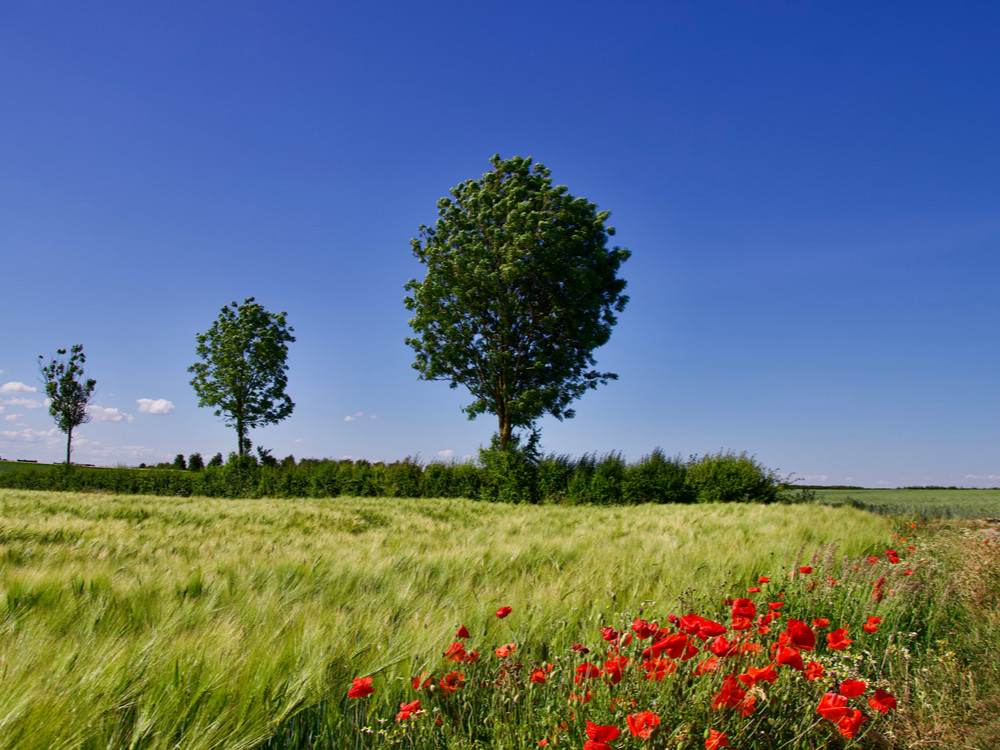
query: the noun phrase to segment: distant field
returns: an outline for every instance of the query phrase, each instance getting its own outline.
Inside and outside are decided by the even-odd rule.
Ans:
[[[819,489],[814,491],[821,502],[834,505],[855,502],[874,512],[891,515],[914,515],[937,518],[991,518],[1000,517],[1000,489]]]

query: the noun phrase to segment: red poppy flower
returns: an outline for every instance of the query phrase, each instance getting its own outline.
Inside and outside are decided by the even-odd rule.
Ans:
[[[629,658],[625,657],[617,656],[605,662],[604,676],[609,678],[611,684],[618,684],[622,678],[622,672],[629,662]]]
[[[827,580],[829,584],[829,585],[834,586],[838,585],[838,581],[831,576],[828,575]]]
[[[826,618],[816,618],[812,620],[812,626],[820,628],[826,627],[830,624],[830,620]]]
[[[516,644],[512,643],[509,643],[495,649],[496,656],[502,658],[506,657],[515,652],[516,648]]]
[[[754,586],[756,587],[748,587],[747,591],[749,592],[747,593],[760,593],[762,589],[758,586]]]
[[[575,671],[576,675],[574,679],[575,684],[580,685],[588,679],[594,679],[601,676],[601,671],[598,667],[586,662],[577,667]]]
[[[734,647],[725,637],[720,635],[711,642],[709,648],[717,657],[724,657],[729,655],[734,652]]]
[[[709,735],[709,736],[705,741],[705,746],[706,750],[715,750],[729,746],[729,742],[726,733],[711,729]]]
[[[418,716],[424,713],[424,711],[420,709],[420,700],[416,700],[410,703],[400,703],[400,711],[396,717],[396,722],[402,722],[412,717]]]
[[[849,644],[853,643],[852,639],[847,638],[847,628],[839,628],[829,633],[828,633],[826,637],[829,648],[835,650],[843,650],[847,648]]]
[[[662,657],[657,659],[646,659],[643,663],[643,667],[646,672],[645,679],[652,681],[662,681],[667,674],[675,673],[677,666],[675,662]]]
[[[353,679],[352,687],[348,691],[348,697],[354,699],[365,697],[373,693],[374,689],[371,686],[373,679],[372,677],[359,677]]]
[[[840,685],[840,694],[849,698],[860,696],[864,693],[867,687],[867,683],[859,680],[845,680]]]
[[[619,729],[613,725],[597,725],[588,720],[586,722],[586,733],[589,739],[584,745],[584,750],[610,750],[610,746],[606,743],[619,737],[620,733]]]
[[[731,615],[734,620],[739,617],[753,619],[756,615],[756,606],[752,600],[745,598],[733,599]]]
[[[813,568],[809,566],[801,566],[803,567],[799,567],[799,572],[803,574],[810,574],[813,572]]]
[[[577,653],[583,654],[587,654],[591,650],[580,643],[576,643],[572,646],[572,650]]]
[[[786,632],[788,634],[791,645],[797,648],[805,650],[811,650],[815,647],[816,639],[815,634],[807,624],[794,618],[790,618],[787,625]]]
[[[869,564],[874,564],[878,563],[880,558],[876,556],[868,556],[867,560]]]
[[[447,661],[461,662],[465,661],[467,656],[464,644],[460,642],[453,642],[444,653],[443,656]]]
[[[632,624],[632,629],[641,640],[648,639],[658,631],[658,627],[657,623],[650,623],[637,617]]]
[[[465,676],[461,672],[453,671],[443,676],[439,684],[443,691],[447,693],[453,693],[464,684]]]
[[[847,708],[848,699],[844,696],[834,693],[825,693],[821,699],[817,707],[817,712],[825,718],[831,721],[836,722],[848,714],[851,710]]]
[[[776,661],[780,664],[786,665],[800,671],[804,671],[804,666],[801,654],[797,648],[784,646],[778,649]]]
[[[634,736],[639,738],[648,739],[651,735],[653,731],[660,723],[660,718],[655,714],[649,711],[645,711],[635,714],[631,714],[626,717],[630,733]]]
[[[535,668],[531,671],[530,678],[530,682],[541,684],[545,683],[547,679],[547,674],[551,672],[553,668],[552,664],[547,664],[542,667]]]
[[[869,719],[860,710],[856,709],[849,712],[837,722],[839,732],[845,737],[849,739],[855,737],[860,728],[861,724]]]
[[[766,583],[770,582],[771,578],[761,575],[763,576],[759,576],[758,581],[760,583]]]
[[[643,651],[643,656],[647,658],[656,658],[665,653],[672,659],[676,659],[681,657],[690,641],[690,637],[683,634],[674,634],[654,643]]]
[[[884,596],[884,589],[887,581],[885,576],[882,576],[873,583],[873,588],[871,597],[873,601],[878,603],[881,602]]]
[[[463,639],[467,639],[471,637],[469,632],[466,627],[462,625],[455,635],[456,638]]]
[[[731,628],[737,631],[742,631],[750,629],[753,625],[753,621],[751,618],[743,617],[733,617]]]
[[[727,675],[724,679],[720,691],[713,696],[712,707],[716,709],[722,706],[733,708],[737,707],[743,702],[746,697],[746,691],[741,688],[738,680],[735,675]]]
[[[786,603],[780,602],[770,602],[768,606],[770,610],[775,611],[780,609],[784,607]]]
[[[428,677],[429,673],[428,671],[422,671],[419,677],[413,677],[411,682],[412,690],[418,690],[426,688],[431,685],[432,679]]]
[[[874,695],[868,701],[873,710],[879,711],[881,713],[887,713],[889,710],[897,708],[897,702],[895,697],[890,693],[883,689],[879,688],[874,691]]]
[[[862,626],[865,631],[869,633],[873,633],[877,632],[879,624],[883,618],[874,616],[869,616],[866,623]]]
[[[810,661],[805,667],[804,673],[808,681],[813,681],[822,675],[824,671],[824,667],[818,662],[814,661]]]
[[[752,687],[757,683],[763,681],[773,683],[777,680],[778,675],[774,664],[770,664],[766,667],[761,668],[753,667],[749,667],[746,672],[738,676],[741,682],[748,687]]]
[[[496,617],[502,619],[508,616],[512,612],[512,608],[508,606],[500,607],[496,612]]]
[[[602,627],[600,631],[603,639],[608,642],[613,642],[618,639],[619,632],[610,627],[606,626]]]

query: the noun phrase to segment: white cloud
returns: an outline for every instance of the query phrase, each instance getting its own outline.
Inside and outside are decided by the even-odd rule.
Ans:
[[[454,451],[450,449],[438,451],[437,455],[443,458],[450,458],[454,455]]]
[[[344,422],[356,421],[356,417],[349,415],[348,415],[344,417]]]
[[[39,430],[25,429],[17,431],[15,430],[4,430],[0,431],[0,441],[9,444],[36,443],[45,442],[51,445],[60,443],[62,440],[62,434],[54,427],[48,430]]]
[[[827,481],[828,477],[827,475],[806,475],[801,478],[808,482],[821,481]]]
[[[157,399],[141,398],[137,400],[139,413],[147,413],[157,415],[164,415],[172,413],[175,408],[174,404],[170,401],[165,399]]]
[[[23,416],[22,414],[10,414],[5,416],[6,421],[15,421],[19,418]]]
[[[88,415],[96,422],[107,422],[118,423],[125,422],[129,423],[133,421],[133,415],[122,412],[117,408],[113,407],[106,408],[98,405],[88,405],[86,410]]]
[[[0,394],[27,393],[32,393],[37,392],[37,388],[25,384],[17,381],[11,381],[0,386]]]
[[[1000,475],[989,474],[989,475],[966,474],[965,477],[967,479],[975,479],[1000,480]]]
[[[6,402],[8,405],[21,406],[28,409],[34,409],[44,407],[42,406],[46,405],[36,399],[28,398],[12,398]]]
[[[357,421],[357,420],[366,414],[362,411],[358,411],[352,415],[348,415],[343,418],[345,422]],[[373,415],[368,415],[370,419],[376,419],[377,417]]]

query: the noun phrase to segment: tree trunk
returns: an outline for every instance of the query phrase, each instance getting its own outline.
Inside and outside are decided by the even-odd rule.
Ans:
[[[499,449],[501,452],[505,452],[510,442],[512,434],[512,426],[509,419],[504,414],[498,415],[499,427]]]
[[[71,450],[72,430],[71,426],[67,433],[66,463],[67,467],[69,467],[70,463]]]

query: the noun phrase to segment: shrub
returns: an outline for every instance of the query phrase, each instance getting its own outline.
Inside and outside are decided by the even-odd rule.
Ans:
[[[781,487],[781,481],[777,474],[761,465],[755,458],[744,453],[721,452],[693,458],[688,462],[685,477],[687,487],[694,493],[697,502],[771,502],[775,500]]]

